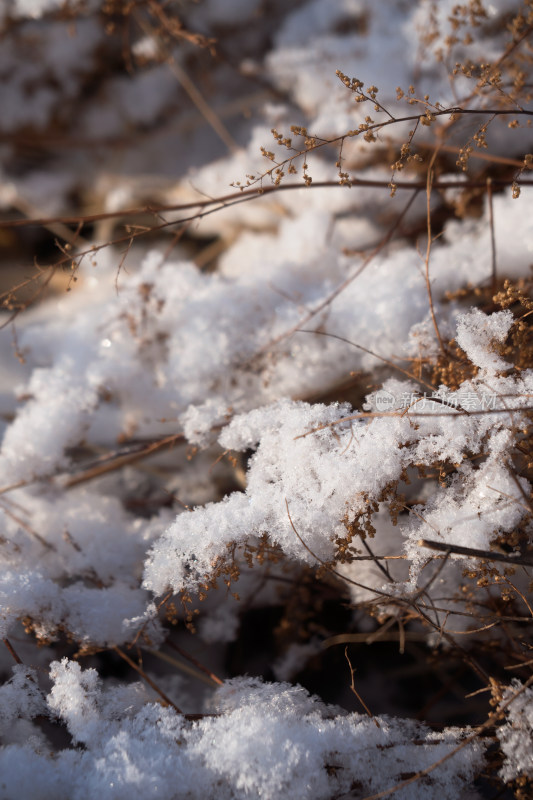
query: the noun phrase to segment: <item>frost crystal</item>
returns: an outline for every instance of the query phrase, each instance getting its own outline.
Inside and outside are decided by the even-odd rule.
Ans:
[[[532,749],[533,733],[533,692],[532,688],[527,688],[509,704],[506,710],[506,722],[498,728],[497,733],[505,758],[501,771],[501,775],[505,781],[512,781],[522,776],[533,777],[533,753]],[[502,695],[502,703],[506,703],[516,692],[522,688],[522,683],[515,679]]]

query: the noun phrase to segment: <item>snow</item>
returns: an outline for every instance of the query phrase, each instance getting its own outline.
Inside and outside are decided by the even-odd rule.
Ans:
[[[290,557],[309,563],[331,560],[335,552],[334,541],[345,538],[349,521],[364,515],[368,503],[378,500],[386,486],[398,481],[408,466],[433,463],[436,459],[457,464],[460,480],[443,490],[437,489],[424,509],[424,532],[427,538],[444,537],[453,530],[458,544],[468,535],[473,547],[489,550],[492,538],[503,530],[513,530],[526,511],[520,501],[520,487],[513,480],[501,455],[511,446],[514,415],[491,414],[459,415],[454,409],[472,395],[479,406],[488,393],[484,378],[463,384],[456,393],[447,395],[448,406],[424,399],[425,413],[415,401],[407,415],[379,417],[369,421],[345,407],[313,405],[286,401],[234,417],[218,438],[225,451],[256,450],[248,468],[245,494],[232,494],[218,504],[209,504],[179,517],[156,542],[146,563],[145,586],[159,595],[171,589],[196,588],[209,577],[232,543],[244,543],[249,536],[260,537],[264,531]],[[490,396],[494,411],[526,405],[533,377],[528,371],[517,385],[512,379],[501,381]],[[399,401],[405,395],[414,397],[412,385],[391,379],[382,386],[387,398]],[[474,317],[486,340],[486,330],[502,332],[502,316],[493,321],[480,313],[484,323]],[[473,473],[465,452],[475,455],[488,447],[489,456],[483,466]],[[419,520],[414,521],[413,543],[422,538]],[[467,330],[473,313],[458,318]],[[415,574],[421,568],[415,553],[410,553],[415,562]],[[508,315],[504,312],[503,332],[508,331]],[[517,397],[517,406],[507,398]],[[487,358],[481,344],[478,349]]]
[[[379,713],[375,718],[324,702],[293,681],[323,652],[329,624],[298,616],[305,592],[321,607],[327,590],[360,631],[394,624],[419,638],[420,653],[452,651],[456,635],[467,657],[498,616],[506,621],[483,650],[483,659],[507,677],[507,654],[527,657],[524,610],[531,590],[530,425],[533,376],[528,335],[533,239],[533,195],[526,185],[516,201],[511,187],[494,184],[492,198],[461,192],[479,173],[454,171],[457,151],[487,117],[419,124],[392,119],[467,102],[479,78],[449,73],[456,61],[470,56],[497,63],[509,39],[507,21],[517,3],[485,3],[485,15],[471,17],[455,3],[303,0],[293,4],[225,0],[121,8],[99,1],[7,0],[2,5],[0,199],[6,222],[16,217],[90,215],[79,231],[71,220],[0,228],[0,246],[14,278],[2,286],[0,349],[0,667],[1,798],[205,799],[365,797],[394,788],[398,800],[476,798],[475,780],[492,753],[482,735],[459,747],[472,732],[466,723],[436,730],[420,721]],[[494,721],[502,782],[531,779],[532,692],[523,673],[500,690],[506,713]],[[424,183],[437,123],[443,135],[434,178],[456,186],[430,193],[413,187],[389,197],[390,164],[416,126],[413,150],[424,158],[401,173],[402,180]],[[471,157],[501,155],[498,177],[516,172],[529,145],[527,128],[508,128],[508,118],[489,127],[489,151],[478,145]],[[284,616],[257,636],[276,639],[267,658],[259,645],[248,674],[234,674],[248,615],[266,608]],[[43,297],[28,283],[20,315],[10,286],[63,257]],[[359,135],[325,142],[353,131],[369,116],[387,124],[368,147]],[[185,640],[194,654],[186,680],[179,677],[171,645]],[[252,198],[238,189],[270,189],[276,178],[265,172],[288,159],[281,188]],[[510,86],[522,65],[518,40],[501,67]],[[377,94],[378,107],[345,87],[336,70],[362,82],[359,91]],[[437,221],[426,259],[427,201]],[[338,186],[339,169],[373,185]],[[175,77],[176,63],[191,79],[195,101]],[[441,760],[441,765],[403,787],[404,778]],[[84,250],[64,249],[61,224]],[[150,680],[142,682],[119,654],[124,651]],[[197,33],[215,39],[215,54],[194,41]],[[487,87],[470,104],[477,109],[493,97]],[[506,278],[516,295],[493,297]],[[491,158],[474,162],[483,180]],[[275,142],[276,132],[294,139],[289,147]],[[290,133],[291,125],[306,125],[309,134]],[[202,669],[204,658],[222,678]],[[177,707],[163,702],[155,683]],[[444,548],[439,556],[421,541]],[[313,182],[305,187],[303,162]]]
[[[62,749],[53,760],[27,747],[7,746],[0,754],[3,773],[3,794],[8,800],[29,787],[28,769],[39,771],[39,783],[31,791],[34,798],[50,798],[66,792],[75,800],[96,792],[105,800],[119,798],[166,798],[215,796],[243,800],[253,794],[272,800],[289,792],[303,798],[325,800],[333,794],[349,791],[353,782],[366,792],[381,791],[396,784],[407,760],[414,769],[422,769],[452,750],[457,742],[457,731],[448,730],[436,735],[419,723],[382,718],[374,720],[326,706],[299,686],[264,684],[256,679],[239,678],[229,682],[213,697],[213,715],[192,723],[187,723],[171,709],[145,702],[138,684],[103,691],[95,669],[82,671],[79,665],[64,659],[51,665],[52,690],[41,702],[56,719],[66,725],[75,743],[84,743],[84,749]],[[482,761],[481,748],[474,744],[464,749],[433,775],[432,780],[398,792],[399,798],[451,798]],[[23,709],[29,719],[39,707]],[[20,679],[20,670],[11,685]],[[116,711],[119,696],[121,713]]]
[[[504,311],[493,314],[488,318],[478,309],[472,309],[471,313],[462,317],[458,323],[457,335],[456,339],[458,344],[465,352],[471,362],[486,373],[484,374],[507,370],[512,366],[502,358],[497,356],[491,346],[493,342],[503,343],[514,321],[511,311]]]
[[[521,776],[531,777],[533,773],[533,755],[531,751],[531,739],[533,735],[533,692],[530,687],[524,690],[523,684],[515,678],[502,694],[502,705],[506,704],[506,723],[498,728],[498,735],[505,757],[501,773],[504,781],[511,781]],[[516,693],[518,697],[512,699]]]

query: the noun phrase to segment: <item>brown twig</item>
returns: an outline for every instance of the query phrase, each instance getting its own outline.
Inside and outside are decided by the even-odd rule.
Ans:
[[[433,540],[422,539],[417,542],[419,546],[442,552],[476,558],[481,558],[485,560],[502,562],[515,565],[529,566],[533,566],[533,559],[517,554],[516,558],[513,554],[506,554],[442,542],[433,541]]]
[[[496,719],[500,719],[504,714],[509,705],[533,683],[533,675],[505,702],[499,706],[498,711],[492,712],[487,720],[457,746],[451,751],[436,762],[423,770],[421,770],[411,777],[397,784],[389,789],[362,798],[362,800],[380,800],[393,794],[429,774],[451,758],[481,735],[480,734],[492,727]]]
[[[173,708],[179,715],[184,714],[178,707],[157,685],[146,673],[141,667],[137,664],[125,653],[117,646],[114,646],[113,649],[130,667],[134,669],[157,694],[162,698],[165,703]]]
[[[178,443],[185,441],[184,435],[180,433],[164,437],[141,448],[132,453],[120,456],[106,463],[97,465],[71,477],[63,482],[64,488],[71,488],[119,469],[151,455],[166,447],[170,447]]]
[[[497,271],[496,248],[494,222],[493,199],[492,179],[488,176],[487,181],[487,195],[489,215],[490,234],[491,246],[491,267],[492,289],[493,293],[495,293],[497,288]]]
[[[355,271],[343,281],[293,326],[260,349],[250,360],[251,361],[258,356],[264,354],[305,326],[309,321],[328,306],[366,269],[374,258],[390,243],[397,231],[415,199],[419,190],[414,190],[408,202],[388,232],[379,244]]]
[[[38,541],[42,546],[48,550],[55,551],[55,546],[49,542],[29,525],[19,516],[6,507],[5,501],[2,501],[0,508],[3,512],[15,522],[32,537]]]
[[[20,665],[24,663],[22,661],[7,638],[3,638],[3,642],[12,657],[16,663]]]
[[[239,149],[237,144],[218,115],[207,102],[202,94],[182,65],[173,55],[162,39],[153,28],[145,23],[140,14],[135,14],[137,23],[147,36],[156,37],[160,53],[186,93],[210,126],[231,153]],[[157,9],[156,13],[163,24],[169,25],[169,19],[156,3],[151,2],[149,7]],[[172,28],[173,36],[184,37],[184,29],[180,26],[176,28],[175,24]],[[214,41],[203,37],[204,46],[212,47]]]
[[[11,219],[0,220],[0,229],[36,226],[41,227],[57,222],[68,224],[90,224],[101,221],[173,211],[187,211],[196,208],[207,208],[214,205],[226,208],[238,202],[249,201],[275,193],[289,191],[310,191],[326,188],[339,188],[339,181],[317,181],[306,187],[299,182],[283,183],[277,186],[251,187],[217,197],[177,204],[165,204],[153,203],[114,211],[83,215],[66,215],[51,217]],[[472,180],[467,181],[451,180],[437,180],[432,183],[433,190],[461,189],[486,189],[486,180]],[[390,189],[390,181],[365,179],[352,177],[352,188],[371,188]],[[421,181],[414,180],[394,182],[397,189],[411,191],[416,190],[421,191],[427,189],[427,180]],[[511,186],[513,180],[492,178],[492,187],[503,188]],[[178,224],[198,218],[194,216],[170,222],[166,225]],[[522,186],[533,186],[533,179],[520,180]],[[109,242],[106,246],[126,241],[128,236],[121,240]]]
[[[331,338],[344,342],[376,358],[388,366],[429,389],[436,392],[436,386],[422,379],[411,372],[401,367],[394,362],[388,359],[376,352],[359,344],[339,335],[324,331],[319,330],[301,329],[297,329],[295,333],[306,333],[325,336]]]
[[[432,234],[431,211],[431,197],[433,177],[433,167],[439,151],[437,147],[433,152],[427,172],[426,196],[427,236],[427,241],[425,263],[425,272],[426,288],[428,296],[430,312],[433,325],[442,354],[445,353],[445,346],[441,336],[436,317],[429,274],[429,266],[432,243],[433,243]]]
[[[224,682],[214,673],[202,664],[193,656],[181,648],[169,639],[166,643],[170,647],[197,667],[201,671],[207,675],[215,684],[222,686]]]
[[[378,729],[381,727],[378,721],[371,712],[369,708],[361,696],[358,692],[355,687],[354,680],[354,670],[351,663],[350,659],[348,655],[348,646],[346,645],[344,653],[350,670],[351,679],[350,688],[365,711],[370,718],[371,718]]]

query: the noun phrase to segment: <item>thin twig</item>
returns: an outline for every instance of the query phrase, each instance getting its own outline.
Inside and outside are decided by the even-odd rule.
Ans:
[[[475,416],[487,414],[494,414],[505,413],[509,414],[518,413],[522,413],[526,411],[533,411],[533,406],[526,406],[515,408],[468,410],[461,409],[456,411],[450,406],[449,412],[413,412],[409,409],[405,409],[410,413],[404,413],[400,414],[398,411],[382,412],[358,412],[321,425],[293,438],[295,439],[304,438],[310,435],[346,422],[376,418],[387,417],[407,417],[408,419],[421,417],[423,418],[430,417],[434,418],[443,417],[452,418],[464,416]],[[429,400],[438,402],[437,398],[428,398]]]
[[[328,306],[368,267],[371,262],[379,253],[383,249],[390,243],[397,231],[415,199],[418,194],[418,189],[415,189],[408,202],[398,217],[393,225],[378,245],[355,271],[343,281],[292,327],[277,337],[259,350],[250,360],[251,361],[258,356],[267,352],[284,340],[290,337],[304,326],[314,317]]]
[[[32,537],[38,541],[42,546],[48,550],[55,551],[55,546],[49,542],[29,525],[20,517],[7,508],[4,501],[1,502],[0,509]]]
[[[377,719],[374,717],[369,708],[361,696],[356,689],[354,683],[354,670],[351,663],[350,659],[348,655],[348,646],[346,645],[344,653],[350,670],[351,679],[350,688],[367,714],[371,718],[378,729],[381,727]]]
[[[137,664],[125,653],[117,646],[112,647],[116,653],[138,673],[163,700],[168,705],[172,707],[179,714],[184,714],[178,707],[157,685],[146,673],[141,667]]]
[[[22,661],[7,638],[3,638],[3,642],[12,657],[16,663],[20,665],[24,663]]]
[[[510,704],[530,686],[533,682],[533,675],[505,702],[498,709],[490,714],[489,718],[470,735],[451,751],[436,762],[423,770],[419,771],[413,776],[397,784],[389,789],[362,798],[362,800],[379,800],[393,794],[411,784],[419,780],[432,772],[455,755],[461,750],[479,737],[482,732],[490,728],[494,725],[495,720],[501,718]]]
[[[420,539],[417,544],[422,547],[424,547],[441,552],[458,555],[462,555],[474,558],[481,558],[490,561],[497,561],[515,565],[526,566],[533,566],[533,558],[528,558],[527,556],[508,554],[474,548],[447,543],[424,539]]]
[[[340,634],[329,637],[322,642],[322,647],[326,649],[333,646],[350,643],[371,644],[383,642],[399,642],[404,641],[427,642],[427,633],[422,632],[404,631],[403,638],[399,632],[392,632],[382,636],[376,637],[369,641],[369,633],[344,634]]]
[[[403,368],[376,352],[342,336],[328,332],[319,330],[303,329],[298,329],[294,332],[308,333],[333,338],[346,343],[378,359],[387,365],[420,384],[434,391],[437,389],[434,384],[429,383],[407,370]]]
[[[134,463],[139,460],[154,454],[161,449],[166,447],[170,447],[180,442],[184,441],[184,435],[180,433],[171,435],[151,443],[132,453],[120,456],[107,463],[97,465],[89,469],[66,480],[62,485],[66,488],[71,488],[80,484],[117,470],[127,465]]]
[[[381,597],[389,598],[397,601],[398,597],[394,595],[360,583],[355,581],[339,572],[313,552],[300,535],[295,526],[291,516],[287,499],[285,501],[288,518],[293,531],[303,546],[318,563],[329,572],[349,584],[364,589]]]
[[[205,673],[213,682],[220,686],[222,686],[224,682],[214,673],[203,665],[193,656],[181,648],[169,639],[166,643],[170,647],[180,654],[180,655],[188,660],[193,664],[201,671]]]
[[[432,294],[429,272],[429,266],[432,243],[431,206],[431,197],[433,177],[433,167],[439,151],[437,147],[433,152],[427,172],[426,197],[427,235],[427,241],[425,263],[425,277],[431,317],[440,348],[442,353],[445,353],[445,347],[439,329],[436,317]]]
[[[493,293],[495,293],[497,288],[497,270],[496,249],[493,206],[493,197],[492,180],[489,176],[487,179],[487,195],[489,215],[490,234],[491,244],[491,267],[492,289]]]
[[[180,62],[175,58],[170,50],[164,43],[162,37],[157,35],[157,31],[143,20],[140,14],[134,13],[137,23],[148,37],[155,37],[160,55],[164,57],[168,66],[196,107],[213,130],[230,152],[235,152],[239,147],[220,118],[207,102]],[[161,21],[162,12],[156,3],[151,3]],[[212,44],[213,40],[204,40]],[[179,35],[184,35],[182,30]]]
[[[199,670],[171,656],[164,652],[146,648],[142,649],[154,657],[172,665],[173,666],[198,680],[203,682],[212,687],[220,685],[213,680],[209,678]]]
[[[230,207],[234,204],[254,200],[275,193],[289,191],[312,191],[325,188],[339,188],[339,181],[317,181],[306,187],[299,182],[287,182],[277,186],[249,187],[226,195],[178,204],[168,204],[152,203],[142,206],[126,208],[120,210],[84,215],[66,215],[53,217],[27,218],[0,220],[0,228],[41,227],[57,222],[68,224],[90,224],[100,221],[153,214],[170,211],[183,211],[214,206]],[[437,180],[432,183],[433,190],[462,189],[486,189],[486,180],[470,180],[466,181],[450,180]],[[352,188],[378,188],[390,190],[390,181],[366,179],[351,177]],[[395,181],[396,190],[419,191],[427,189],[427,181],[413,181]],[[514,182],[510,179],[499,179],[493,178],[492,183],[493,187],[503,188],[508,187]],[[196,219],[196,216],[171,221],[166,225],[174,225]],[[521,186],[533,186],[533,179],[520,180]],[[94,245],[89,252],[95,252]],[[113,241],[106,244],[121,243]],[[119,241],[126,241],[127,237]]]

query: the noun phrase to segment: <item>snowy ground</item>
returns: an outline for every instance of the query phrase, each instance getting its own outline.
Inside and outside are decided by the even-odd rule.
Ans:
[[[211,0],[134,4],[93,0],[5,0],[0,5],[0,182],[3,324],[0,334],[0,610],[2,687],[0,798],[310,798],[477,799],[495,796],[525,798],[532,787],[533,675],[531,668],[531,483],[533,194],[529,183],[533,4],[394,0]]]

